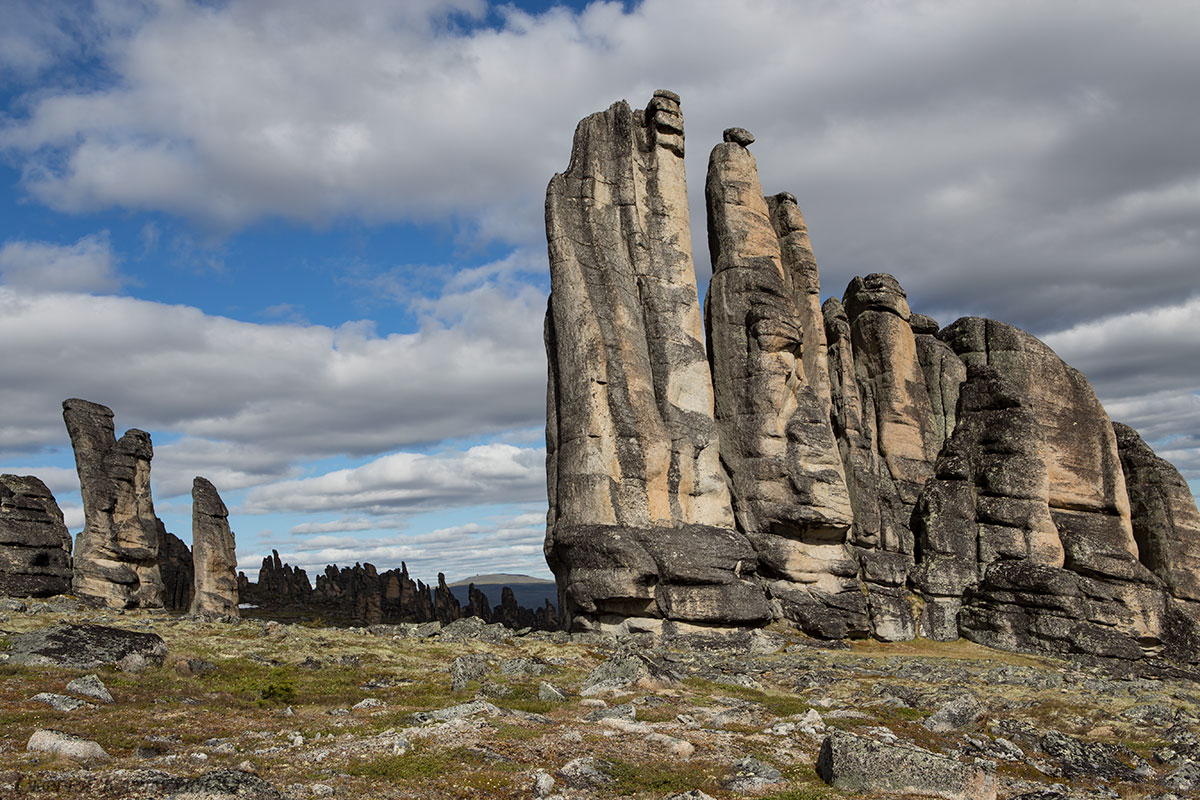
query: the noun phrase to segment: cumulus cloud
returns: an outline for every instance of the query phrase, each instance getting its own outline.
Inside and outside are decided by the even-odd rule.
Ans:
[[[596,1],[580,12],[558,7],[538,15],[480,2],[236,2],[223,4],[152,2],[135,23],[107,27],[106,65],[115,79],[100,87],[40,89],[0,132],[0,145],[23,159],[25,186],[33,196],[59,209],[163,209],[227,230],[273,216],[312,222],[351,216],[371,220],[454,220],[483,238],[530,244],[541,237],[541,195],[549,174],[565,167],[575,121],[623,96],[638,105],[660,84],[684,94],[695,219],[702,219],[699,190],[708,149],[731,123],[752,128],[766,191],[792,190],[806,210],[829,293],[839,292],[854,274],[883,270],[898,273],[919,308],[939,316],[983,312],[1044,334],[1101,313],[1142,308],[1195,291],[1193,274],[1200,250],[1200,116],[1188,101],[1200,58],[1191,36],[1192,11],[1183,3],[1106,0],[1079,8],[1036,2],[840,4],[773,1],[745,4],[649,0],[633,5]]]
[[[84,236],[72,245],[59,245],[52,243],[15,240],[7,242],[0,248],[0,283],[13,288],[41,292],[69,291],[78,292],[104,292],[117,290],[126,281],[117,271],[115,257],[106,233]]]
[[[475,446],[460,454],[437,456],[409,453],[393,453],[356,468],[334,471],[320,476],[276,483],[251,489],[241,510],[247,513],[262,513],[282,510],[308,512],[339,510],[363,510],[373,514],[401,511],[409,512],[439,507],[537,501],[545,494],[545,449],[523,448],[497,443]]]
[[[290,476],[295,459],[338,455],[371,455],[453,438],[467,439],[537,426],[543,414],[545,369],[540,333],[545,297],[535,289],[512,292],[489,283],[476,284],[424,304],[418,332],[377,336],[369,324],[349,323],[338,328],[292,324],[254,324],[205,314],[197,309],[111,296],[32,292],[0,285],[0,339],[6,344],[6,379],[0,391],[4,414],[0,429],[0,453],[8,457],[50,446],[67,447],[59,403],[67,397],[83,397],[114,408],[119,426],[171,433],[178,438],[156,445],[155,475],[164,495],[188,491],[194,474],[205,474],[224,488],[242,488]]]
[[[309,536],[299,542],[289,541],[278,543],[281,560],[306,570],[312,578],[328,564],[349,566],[355,563],[372,563],[381,569],[397,567],[404,561],[412,574],[429,582],[441,571],[451,581],[486,572],[504,572],[550,577],[542,551],[545,528],[545,513],[526,512],[513,515],[497,515],[475,523],[441,528],[422,534],[389,535],[369,537]],[[256,576],[262,553],[239,553],[239,565],[252,579]]]

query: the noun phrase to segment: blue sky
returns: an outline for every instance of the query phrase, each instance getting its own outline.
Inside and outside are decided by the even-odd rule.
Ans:
[[[191,477],[212,479],[230,507],[242,567],[252,573],[270,548],[311,570],[330,562],[409,566],[421,578],[501,571],[543,575],[545,360],[540,336],[548,281],[541,215],[546,181],[566,166],[575,122],[621,98],[640,105],[660,86],[680,92],[686,121],[694,232],[700,229],[704,160],[726,126],[751,128],[765,190],[794,192],[809,222],[827,295],[839,294],[854,274],[889,270],[906,286],[913,308],[947,323],[968,312],[1013,322],[1040,336],[1092,380],[1112,417],[1133,424],[1198,487],[1200,455],[1200,119],[1194,6],[1176,2],[1012,3],[631,2],[590,4],[285,0],[96,0],[90,3],[8,0],[0,43],[0,329],[6,377],[0,384],[0,470],[43,477],[78,531],[83,515],[59,403],[74,395],[112,406],[120,430],[140,426],[155,437],[155,504],[169,529],[189,541]],[[696,252],[699,283],[708,282],[708,254]]]

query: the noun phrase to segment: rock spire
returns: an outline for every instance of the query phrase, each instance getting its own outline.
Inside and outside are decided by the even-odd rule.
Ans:
[[[793,194],[763,195],[747,129],[729,127],[710,155],[705,191],[712,275],[705,308],[707,362],[701,359],[682,167],[683,128],[677,95],[659,91],[642,112],[621,102],[580,122],[567,171],[551,179],[546,206],[552,290],[545,331],[550,368],[547,417],[548,523],[545,553],[557,578],[564,621],[570,628],[665,632],[681,626],[735,627],[782,619],[822,638],[965,638],[1016,650],[1200,663],[1200,514],[1184,480],[1130,429],[1110,421],[1087,380],[1032,335],[998,321],[966,317],[946,327],[913,310],[897,278],[880,272],[853,279],[842,296],[820,302],[819,272],[808,230]]]
[[[194,591],[189,613],[207,617],[240,617],[238,591],[236,550],[234,536],[228,522],[228,510],[212,483],[202,477],[195,477],[193,484],[193,543]]]
[[[71,398],[63,402],[64,419],[74,451],[85,513],[85,527],[78,537],[75,548],[73,589],[76,594],[115,608],[154,608],[163,607],[163,586],[158,563],[161,523],[155,515],[150,484],[150,462],[154,454],[149,433],[132,428],[116,440],[112,412],[107,406]]]

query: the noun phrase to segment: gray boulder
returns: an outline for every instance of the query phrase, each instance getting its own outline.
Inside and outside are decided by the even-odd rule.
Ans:
[[[164,640],[155,633],[144,633],[97,625],[65,625],[9,636],[8,663],[33,666],[59,666],[77,669],[92,669],[107,665],[114,665],[131,656],[136,656],[156,665],[161,665],[168,651]]]
[[[49,729],[42,729],[34,732],[28,741],[26,748],[27,752],[44,753],[79,760],[103,760],[109,757],[105,750],[96,742],[65,732]]]
[[[844,731],[837,730],[830,733],[823,741],[817,764],[817,772],[825,782],[843,791],[880,793],[939,798],[946,800],[995,800],[997,793],[996,777],[992,772],[910,745],[884,743]]]

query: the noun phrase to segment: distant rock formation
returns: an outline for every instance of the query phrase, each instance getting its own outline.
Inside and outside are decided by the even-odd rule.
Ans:
[[[34,476],[0,475],[0,596],[40,597],[69,593],[71,584],[71,539],[60,510],[51,492],[42,481]]]
[[[543,608],[532,610],[519,606],[512,591],[505,587],[500,605],[489,607],[487,597],[472,585],[468,589],[468,604],[463,606],[446,583],[444,575],[439,573],[437,586],[431,587],[410,577],[406,565],[381,573],[370,563],[340,568],[329,564],[313,587],[305,571],[282,562],[276,550],[263,560],[257,582],[250,582],[244,573],[237,576],[240,601],[271,611],[327,617],[363,625],[386,623],[439,621],[444,624],[474,615],[488,622],[500,622],[512,628],[558,629],[559,621],[555,607],[547,601]]]
[[[73,448],[80,482],[86,525],[77,538],[75,550],[73,592],[83,597],[114,608],[163,608],[163,585],[158,561],[161,523],[155,515],[150,487],[150,463],[153,453],[150,435],[134,428],[116,440],[111,408],[79,399],[69,399],[63,402],[63,415]]]
[[[806,225],[792,194],[762,195],[748,130],[730,127],[710,156],[706,187],[712,278],[705,307],[707,364],[695,356],[700,342],[682,169],[683,128],[677,95],[659,91],[643,112],[620,103],[579,123],[568,168],[548,184],[546,218],[552,289],[546,323],[549,376],[547,423],[548,520],[545,555],[557,578],[563,623],[575,630],[660,631],[690,625],[745,626],[783,618],[816,637],[959,638],[1017,650],[1200,662],[1200,514],[1184,480],[1130,429],[1111,423],[1087,380],[1034,337],[1002,322],[966,317],[947,327],[912,311],[899,281],[881,272],[853,279],[842,296],[820,303],[819,272]]]
[[[228,522],[228,510],[212,483],[202,477],[195,477],[193,485],[193,539],[194,591],[189,613],[206,617],[239,617],[236,549],[234,537]]]

